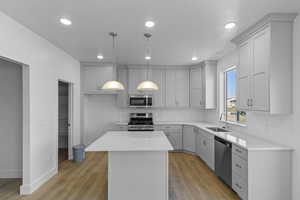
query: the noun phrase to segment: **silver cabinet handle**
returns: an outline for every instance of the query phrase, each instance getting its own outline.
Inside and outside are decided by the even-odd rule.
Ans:
[[[235,166],[241,169],[242,167],[238,164],[235,165]]]
[[[242,151],[238,149],[235,149],[236,152],[241,153],[242,153]]]
[[[242,188],[238,183],[234,184],[240,189],[242,189]]]

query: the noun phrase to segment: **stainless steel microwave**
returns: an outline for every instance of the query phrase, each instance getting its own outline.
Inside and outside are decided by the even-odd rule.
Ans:
[[[152,107],[152,96],[146,95],[130,95],[129,98],[129,107]]]

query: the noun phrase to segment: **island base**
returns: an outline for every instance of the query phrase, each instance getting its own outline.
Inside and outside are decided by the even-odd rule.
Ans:
[[[154,152],[128,151],[113,151],[108,153],[108,200],[168,200],[168,152]]]

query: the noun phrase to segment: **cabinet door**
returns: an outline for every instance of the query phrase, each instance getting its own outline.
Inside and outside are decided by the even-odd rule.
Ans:
[[[238,77],[238,96],[237,101],[239,109],[246,110],[250,109],[249,108],[250,90],[250,89],[251,67],[252,69],[252,45],[250,40],[240,46],[239,51],[239,56]]]
[[[196,135],[194,131],[194,127],[190,126],[184,126],[183,131],[183,149],[190,152],[196,152]]]
[[[200,133],[202,134],[198,134],[197,143],[197,147],[198,151],[197,153],[204,162],[213,170],[214,170],[214,136],[210,134],[203,132]]]
[[[147,76],[147,70],[145,69],[136,69],[133,68],[129,69],[129,75],[128,86],[129,94],[133,95],[136,94],[143,94],[144,92],[139,91],[138,92],[137,87],[141,82],[146,80]]]
[[[204,107],[203,90],[203,71],[201,66],[197,67],[190,70],[190,106],[194,108],[202,108]]]
[[[165,71],[160,69],[154,69],[149,72],[150,75],[150,79],[158,85],[159,89],[158,91],[149,92],[153,97],[153,107],[164,107],[165,105]]]
[[[177,103],[176,105],[176,71],[174,70],[166,70],[166,103],[166,107],[176,107]]]
[[[204,106],[203,96],[203,92],[202,89],[197,89],[191,88],[190,93],[190,103],[191,107],[196,108],[203,108]]]
[[[196,133],[196,154],[201,158],[202,158],[204,154],[202,144],[202,140],[203,136],[201,132],[198,130]]]
[[[181,150],[182,148],[182,138],[181,140],[182,136],[181,138],[182,135],[179,133],[175,133],[165,132],[166,135],[172,145],[175,151],[176,150]]]
[[[270,36],[269,29],[266,29],[266,30],[260,33],[253,38],[253,72],[251,85],[252,91],[252,98],[251,102],[252,110],[261,111],[268,111],[269,96],[268,77],[269,58],[270,46]]]
[[[184,70],[176,70],[176,103],[177,107],[189,107],[189,70],[182,69]]]
[[[86,91],[92,91],[99,90],[106,81],[112,80],[114,71],[113,66],[109,65],[105,65],[107,66],[100,66],[84,67],[83,70],[83,90]]]
[[[214,164],[214,156],[215,158],[214,149],[214,136],[210,134],[207,134],[206,139],[206,145],[205,143],[206,151],[206,160],[207,158],[206,162],[209,167],[210,167],[213,171],[215,167]]]
[[[118,81],[120,82],[124,85],[125,89],[125,90],[119,92],[117,98],[117,102],[118,106],[123,108],[128,107],[128,86],[127,82],[128,78],[128,70],[125,68],[119,68],[117,69],[117,73]]]
[[[202,89],[203,87],[202,72],[202,68],[200,65],[199,67],[193,68],[190,70],[190,84],[192,89]]]

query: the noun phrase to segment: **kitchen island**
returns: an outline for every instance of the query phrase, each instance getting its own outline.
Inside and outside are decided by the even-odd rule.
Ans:
[[[168,151],[174,149],[162,131],[142,132],[113,131],[107,133],[95,141],[86,148],[86,151],[108,151],[108,200],[155,200],[168,200]]]

